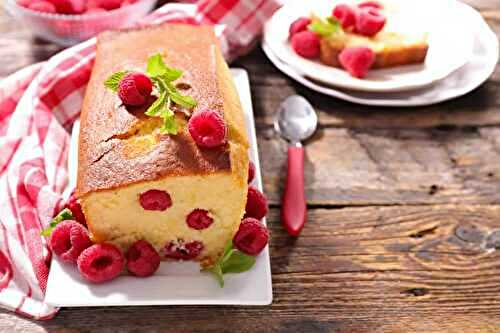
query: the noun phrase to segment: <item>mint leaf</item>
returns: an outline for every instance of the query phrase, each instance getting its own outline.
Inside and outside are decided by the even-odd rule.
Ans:
[[[175,115],[173,111],[169,109],[165,109],[160,116],[164,121],[164,122],[160,130],[162,134],[163,133],[177,135],[178,131],[177,123],[175,117]]]
[[[328,37],[337,32],[342,31],[340,24],[336,19],[332,17],[329,17],[325,20],[317,19],[313,20],[313,22],[309,24],[308,29],[308,30],[313,32],[323,37]]]
[[[59,214],[54,217],[50,223],[48,228],[42,230],[41,235],[44,236],[49,237],[52,233],[53,229],[61,222],[65,220],[74,220],[74,217],[71,211],[67,208],[64,208]]]
[[[147,72],[150,76],[154,77],[158,77],[164,75],[167,71],[167,67],[164,62],[161,55],[159,53],[149,57],[147,65]]]
[[[224,286],[224,282],[223,273],[220,265],[216,264],[207,271],[211,272],[213,274],[219,283],[220,287],[223,288]]]
[[[229,273],[239,273],[247,271],[251,269],[254,265],[256,261],[255,257],[250,256],[236,250],[233,250],[232,254],[226,261],[221,264],[221,269],[224,274]]]
[[[172,101],[181,106],[189,109],[194,108],[197,104],[197,103],[191,96],[183,95],[177,92],[172,92],[170,95]]]
[[[249,256],[243,253],[238,250],[233,248],[232,240],[226,244],[223,254],[216,263],[212,266],[205,270],[213,274],[218,281],[221,287],[225,286],[224,285],[224,280],[223,275],[229,273],[241,273],[250,270],[254,265],[256,261],[255,257]]]
[[[161,78],[168,82],[174,81],[178,79],[183,75],[183,71],[176,69],[167,67],[165,73],[161,75]]]
[[[121,71],[114,73],[107,78],[104,83],[105,87],[115,92],[118,91],[119,84],[120,82],[127,73],[128,75],[128,71]]]
[[[157,116],[162,110],[165,106],[167,95],[166,91],[164,91],[160,93],[160,95],[147,110],[145,113],[148,116]]]
[[[180,93],[178,91],[170,82],[166,82],[166,87],[173,102],[183,107],[191,109],[192,108],[196,107],[197,103],[191,96],[183,95]]]

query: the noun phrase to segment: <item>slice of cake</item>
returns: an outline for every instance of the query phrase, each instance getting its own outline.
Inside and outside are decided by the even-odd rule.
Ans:
[[[382,31],[372,37],[368,37],[349,32],[342,34],[334,35],[330,37],[320,39],[320,61],[327,65],[337,67],[341,67],[338,57],[344,48],[361,47],[367,47],[373,50],[375,54],[375,61],[371,68],[386,68],[404,65],[423,63],[425,60],[428,48],[427,37],[425,34],[417,34],[413,35],[387,31]]]
[[[289,38],[291,46],[296,53],[303,57],[313,59],[318,58],[325,65],[344,68],[354,77],[362,78],[367,74],[369,69],[386,68],[412,64],[424,63],[429,46],[427,32],[421,30],[422,24],[416,24],[409,14],[399,9],[388,8],[379,2],[367,1],[357,5],[345,3],[336,4],[330,16],[324,19],[312,13],[310,17],[301,17],[295,20],[289,28]]]
[[[206,266],[213,264],[224,251],[224,247],[234,236],[244,215],[248,188],[248,144],[243,113],[230,73],[211,27],[169,24],[145,29],[103,33],[98,38],[96,60],[86,94],[82,111],[79,144],[77,195],[82,207],[93,242],[110,242],[125,251],[136,241],[142,239],[152,244],[163,258],[195,260]],[[143,72],[149,71],[148,59],[156,54],[160,55],[172,70],[170,74],[176,77],[181,70],[183,75],[165,88],[173,95],[167,106],[175,111],[176,130],[166,135],[164,131],[166,124],[162,117],[146,115],[163,96],[153,90],[152,98],[144,105],[125,107],[116,93],[104,87],[103,83],[112,75],[125,69]],[[202,116],[205,109],[217,113],[226,123],[225,144],[213,147],[201,146],[195,141],[187,125],[193,114]],[[172,92],[175,83],[175,90],[192,97],[197,103],[193,109],[183,109]]]

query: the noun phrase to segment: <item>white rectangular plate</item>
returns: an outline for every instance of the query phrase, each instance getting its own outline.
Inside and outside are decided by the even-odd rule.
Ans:
[[[255,265],[250,271],[239,274],[229,274],[225,276],[225,288],[220,287],[214,277],[207,273],[201,273],[198,264],[185,262],[163,262],[155,275],[146,279],[125,275],[121,276],[110,282],[102,284],[91,284],[82,279],[75,266],[61,262],[57,258],[53,259],[48,281],[46,303],[56,306],[74,307],[85,306],[126,306],[149,305],[269,305],[272,301],[272,288],[269,251],[267,247],[258,257]],[[244,69],[232,69],[232,73],[243,107],[251,148],[249,153],[256,166],[256,174],[255,185],[262,190],[262,185],[248,75]],[[76,180],[77,138],[80,123],[76,123],[73,130],[69,162],[70,178],[70,189],[75,187]]]

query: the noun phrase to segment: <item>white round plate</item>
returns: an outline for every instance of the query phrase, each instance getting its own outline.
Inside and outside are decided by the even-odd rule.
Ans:
[[[412,90],[430,85],[441,80],[465,64],[471,56],[473,44],[473,35],[469,27],[463,21],[463,7],[455,0],[436,1],[430,0],[395,0],[383,1],[388,14],[385,30],[402,32],[412,35],[428,34],[429,50],[424,64],[401,66],[393,68],[373,70],[363,79],[351,77],[347,72],[341,69],[324,65],[319,61],[311,60],[301,57],[294,52],[288,40],[288,30],[291,23],[300,16],[308,16],[311,12],[322,17],[328,16],[336,4],[350,2],[354,0],[339,0],[335,3],[321,0],[287,2],[266,24],[264,30],[264,42],[277,57],[282,61],[304,73],[310,78],[325,84],[348,89],[371,92],[392,92]]]
[[[415,90],[410,92],[381,93],[375,93],[344,90],[331,88],[310,80],[301,72],[280,60],[266,43],[262,45],[264,51],[272,63],[280,70],[287,75],[310,89],[327,95],[358,104],[378,106],[407,107],[431,105],[464,95],[478,87],[491,76],[496,67],[499,57],[499,43],[497,37],[478,12],[466,4],[461,4],[464,14],[461,18],[464,26],[468,26],[473,33],[473,51],[468,63],[441,81],[432,86]]]

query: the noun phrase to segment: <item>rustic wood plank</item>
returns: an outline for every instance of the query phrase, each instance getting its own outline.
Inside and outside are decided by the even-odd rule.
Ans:
[[[279,224],[278,210],[273,209],[269,218],[272,237],[271,247],[274,296],[274,303],[268,307],[194,307],[156,307],[63,309],[55,319],[47,322],[33,322],[5,313],[0,313],[0,323],[5,331],[38,332],[47,331],[74,332],[131,332],[140,331],[173,332],[396,332],[468,332],[497,332],[500,325],[500,221],[500,206],[444,205],[440,206],[386,207],[362,207],[311,211],[308,222],[300,238],[292,239],[286,235]]]
[[[496,127],[472,128],[409,129],[320,129],[314,137],[306,144],[306,197],[310,205],[372,205],[460,203],[500,203],[500,128]],[[286,142],[279,138],[272,127],[259,127],[259,147],[262,163],[265,191],[273,205],[278,204],[286,175]]]

